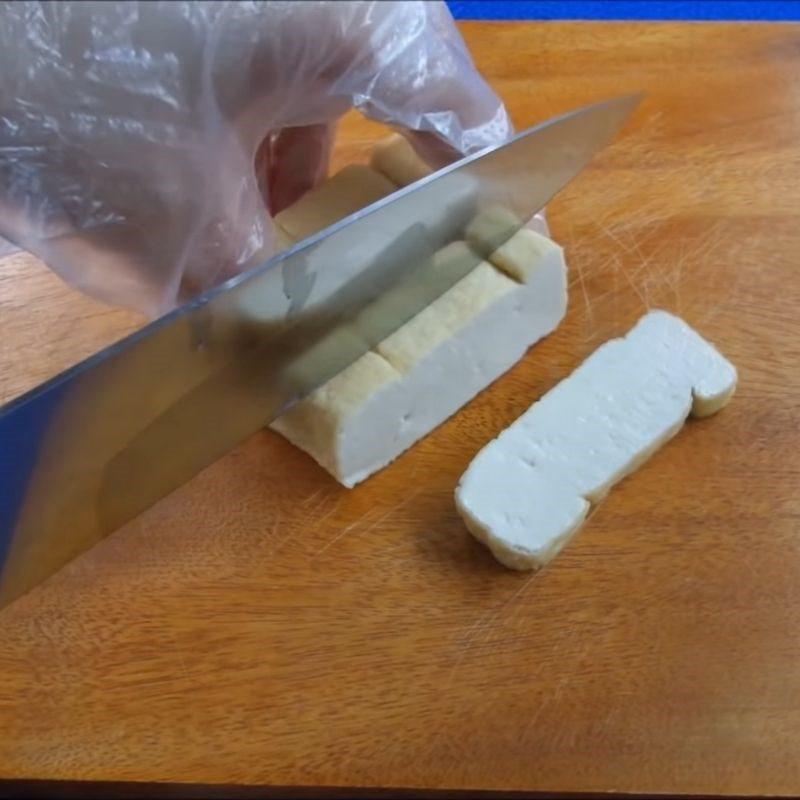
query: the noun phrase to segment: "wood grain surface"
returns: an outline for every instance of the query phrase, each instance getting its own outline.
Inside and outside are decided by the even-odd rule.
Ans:
[[[774,25],[464,24],[465,35],[481,68],[505,98],[519,127],[601,98],[643,88],[648,97],[625,135],[551,205],[553,234],[567,247],[572,295],[566,323],[501,380],[395,464],[352,492],[342,489],[307,457],[270,432],[259,434],[0,615],[0,777],[6,778],[260,787],[375,787],[535,791],[800,795],[800,27]],[[605,340],[622,333],[652,306],[675,311],[721,349],[740,369],[740,392],[720,416],[688,425],[676,440],[611,493],[568,549],[540,575],[509,573],[468,537],[453,508],[452,489],[474,453]],[[25,256],[0,263],[0,397],[6,399],[136,327],[138,318],[82,299]],[[339,162],[364,159],[379,129],[350,116],[343,128]]]

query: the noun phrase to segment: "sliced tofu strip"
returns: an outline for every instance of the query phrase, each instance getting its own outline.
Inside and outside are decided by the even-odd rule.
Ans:
[[[611,487],[639,466],[680,430],[687,416],[706,417],[721,409],[733,395],[737,380],[736,369],[709,344],[681,320],[660,310],[645,315],[626,337],[608,342],[599,348],[574,373],[551,390],[474,458],[454,493],[456,505],[470,532],[488,547],[501,563],[518,570],[541,568],[556,555],[582,525],[591,506],[601,500]]]
[[[430,174],[432,170],[417,154],[413,147],[406,138],[399,134],[394,134],[376,143],[370,161],[371,168],[380,173],[397,186],[406,186]]]
[[[431,174],[433,170],[418,156],[412,145],[401,134],[394,134],[378,142],[374,147],[370,162],[371,168],[383,175],[399,187],[404,187]],[[545,236],[549,236],[549,229],[543,209],[532,218],[527,224],[530,229]]]
[[[382,175],[366,166],[350,165],[338,172],[317,188],[309,192],[294,204],[277,215],[273,221],[278,251],[282,251],[395,191],[397,187]],[[293,295],[303,295],[305,288],[323,298],[334,291],[326,277],[337,283],[344,283],[352,272],[358,272],[359,266],[348,252],[346,263],[342,263],[342,257],[328,246],[313,254],[307,265],[308,274],[314,276],[307,287],[292,286],[288,278],[300,276],[305,281],[305,276],[296,272],[287,276],[282,269],[263,279],[257,287],[253,287],[239,299],[239,315],[255,324],[279,324],[284,320],[290,308]],[[317,275],[320,262],[324,263],[324,275]],[[310,308],[313,304],[314,297],[303,297]]]
[[[348,165],[314,190],[306,194],[294,204],[277,215],[274,222],[284,235],[282,242],[298,242],[316,233],[395,191],[397,186],[381,174],[365,165]]]

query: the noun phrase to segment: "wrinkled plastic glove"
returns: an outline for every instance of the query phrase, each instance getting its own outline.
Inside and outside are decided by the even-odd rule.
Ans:
[[[505,140],[513,131],[502,103],[478,74],[444,3],[432,2],[1,2],[0,7],[0,235],[39,256],[69,283],[102,300],[155,315],[253,265],[275,249],[271,217],[325,178],[336,120],[352,107],[407,134],[420,155],[434,167]]]

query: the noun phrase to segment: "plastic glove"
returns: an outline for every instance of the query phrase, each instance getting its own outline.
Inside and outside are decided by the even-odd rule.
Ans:
[[[503,105],[478,74],[443,2],[194,2],[2,2],[0,12],[0,235],[41,257],[70,284],[105,301],[156,314],[254,264],[275,248],[270,217],[325,177],[336,120],[354,105],[369,117],[405,131],[422,157],[434,166],[507,139],[512,130]]]

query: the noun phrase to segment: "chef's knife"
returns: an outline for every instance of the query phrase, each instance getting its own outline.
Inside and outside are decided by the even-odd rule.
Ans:
[[[480,257],[465,255],[458,267],[441,274],[429,268],[435,250],[464,236],[464,228],[480,209],[501,206],[511,221],[495,232],[497,246],[509,238],[590,162],[595,153],[609,143],[640,100],[636,95],[594,104],[543,123],[490,150],[468,157],[362,210],[193,301],[0,408],[0,606],[19,596],[83,551],[183,483],[372,348],[475,267]]]

